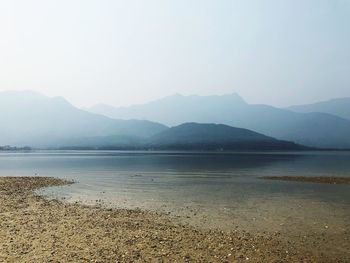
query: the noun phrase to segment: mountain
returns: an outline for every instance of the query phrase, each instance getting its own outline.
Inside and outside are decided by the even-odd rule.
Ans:
[[[76,108],[61,97],[50,98],[34,92],[28,91],[9,91],[5,92],[0,92],[0,118],[1,122],[0,137],[0,145],[6,145],[23,146],[27,145],[35,147],[56,147],[77,141],[84,141],[84,138],[89,138],[93,137],[102,138],[105,136],[119,136],[131,138],[140,138],[149,137],[168,128],[164,125],[148,121],[130,120],[116,120],[100,115],[87,112]]]
[[[186,123],[175,127],[173,127],[153,136],[149,139],[147,144],[149,148],[162,149],[191,150],[262,150],[298,150],[305,149],[305,147],[289,142],[277,140],[273,138],[245,129],[236,128],[221,124],[210,124]]]
[[[293,141],[297,143],[313,147],[336,148],[350,148],[350,121],[327,113],[300,113],[285,109],[281,109],[266,105],[261,105],[247,104],[238,94],[229,94],[220,96],[189,96],[175,95],[145,104],[128,107],[116,108],[110,106],[98,105],[89,109],[89,111],[120,119],[143,119],[163,123],[170,126],[178,125],[186,122],[209,123],[219,123],[249,129],[282,140]]]
[[[350,99],[349,97],[347,98],[339,98],[326,101],[324,101],[312,104],[300,105],[293,106],[286,108],[288,109],[297,112],[305,113],[314,112],[319,112],[331,114],[338,116],[342,118],[350,120]]]

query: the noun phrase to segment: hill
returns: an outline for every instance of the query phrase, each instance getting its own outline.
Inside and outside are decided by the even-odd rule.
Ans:
[[[273,138],[245,129],[231,127],[226,125],[218,124],[185,123],[175,127],[173,127],[151,137],[147,143],[148,147],[158,149],[194,150],[299,150],[306,149],[305,147],[289,142],[277,140]]]
[[[282,140],[293,141],[297,143],[313,147],[336,148],[350,148],[350,121],[327,113],[299,113],[286,109],[282,109],[266,105],[261,105],[247,104],[238,94],[229,94],[220,96],[188,96],[176,95],[168,97],[145,104],[128,107],[118,108],[102,105],[98,105],[88,110],[96,113],[103,114],[112,118],[127,119],[131,118],[148,120],[163,123],[170,126],[173,126],[188,122],[207,123],[219,123],[249,129]]]
[[[350,98],[336,98],[338,99],[334,99],[311,104],[301,105],[292,106],[287,108],[288,109],[297,112],[306,113],[315,112],[319,112],[331,114],[335,115],[342,118],[350,120]]]

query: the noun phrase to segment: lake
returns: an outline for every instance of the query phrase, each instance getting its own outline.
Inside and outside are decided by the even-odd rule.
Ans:
[[[285,234],[289,239],[312,236],[321,239],[327,237],[328,243],[337,244],[337,249],[344,250],[350,248],[350,185],[338,185],[262,180],[260,176],[333,176],[350,177],[350,152],[321,152],[215,153],[151,152],[85,151],[40,151],[27,153],[0,153],[0,176],[51,176],[73,180],[78,183],[69,186],[48,188],[37,192],[48,197],[64,199],[69,202],[74,202],[124,208],[136,208],[167,213],[175,219],[204,228],[217,228],[225,230],[241,229],[261,233],[268,232]]]

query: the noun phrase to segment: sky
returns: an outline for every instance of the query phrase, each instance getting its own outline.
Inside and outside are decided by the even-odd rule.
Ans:
[[[122,106],[142,103],[176,93],[187,95],[193,94],[206,95],[221,94],[237,92],[249,103],[262,103],[280,106],[308,103],[331,98],[350,96],[350,0],[139,0],[0,0],[0,90],[34,90],[50,96],[63,96],[76,105],[82,107],[100,103]]]

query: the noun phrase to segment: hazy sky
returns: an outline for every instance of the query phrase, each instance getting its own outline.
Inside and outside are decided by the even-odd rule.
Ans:
[[[116,105],[126,105],[144,102],[175,93],[208,95],[237,92],[249,102],[273,104],[279,106],[309,102],[335,97],[350,96],[350,0],[183,0],[56,0],[0,0],[0,89],[32,89],[51,96],[62,95],[77,106],[86,106],[101,102]]]

